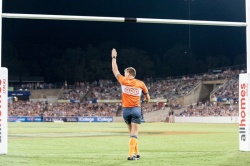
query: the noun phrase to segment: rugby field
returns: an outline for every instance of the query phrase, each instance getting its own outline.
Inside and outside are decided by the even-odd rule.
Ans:
[[[8,155],[0,155],[0,166],[93,166],[130,166],[132,163],[138,166],[241,166],[250,165],[250,152],[239,152],[238,124],[185,124],[175,123],[171,124],[165,123],[143,123],[140,128],[139,141],[139,146],[141,159],[137,161],[127,161],[129,135],[125,123],[8,123],[8,133],[9,137],[8,146]]]

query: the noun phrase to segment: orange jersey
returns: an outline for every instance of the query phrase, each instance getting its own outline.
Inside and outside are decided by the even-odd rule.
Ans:
[[[121,85],[122,93],[122,106],[125,107],[135,107],[140,106],[140,98],[143,91],[144,94],[148,93],[148,90],[146,86],[142,81],[135,79],[127,79],[123,76],[120,73],[117,77],[118,80]]]

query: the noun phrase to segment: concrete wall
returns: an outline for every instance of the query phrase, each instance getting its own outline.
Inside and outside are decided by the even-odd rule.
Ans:
[[[174,122],[177,123],[239,123],[239,121],[238,116],[228,117],[229,116],[225,117],[211,117],[213,116],[207,117],[181,117],[178,116],[174,117]]]
[[[124,122],[123,117],[113,117],[113,121],[116,122]]]
[[[160,110],[152,112],[145,114],[144,115],[144,120],[147,122],[160,122],[165,121],[167,116],[168,116],[169,112],[169,108],[165,108],[164,110]]]
[[[47,98],[49,96],[58,96],[59,93],[61,89],[40,89],[38,90],[30,90],[30,94],[31,93],[30,99],[40,99]]]
[[[144,113],[144,118],[145,122],[161,122],[166,120],[166,117],[168,117],[169,109],[169,108],[164,109],[166,110],[160,110],[152,112],[145,114]],[[113,121],[116,122],[124,122],[123,117],[113,117]]]

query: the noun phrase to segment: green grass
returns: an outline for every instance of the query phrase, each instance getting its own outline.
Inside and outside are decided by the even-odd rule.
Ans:
[[[139,141],[139,147],[141,156],[141,160],[137,161],[127,161],[129,135],[125,123],[9,123],[9,132],[8,155],[0,155],[0,166],[86,166],[124,166],[134,164],[141,166],[161,166],[163,165],[170,166],[237,166],[250,165],[250,152],[239,152],[238,124],[193,124],[143,123],[140,128]]]

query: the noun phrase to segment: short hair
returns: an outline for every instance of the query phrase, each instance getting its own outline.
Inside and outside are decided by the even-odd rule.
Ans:
[[[127,71],[131,76],[135,77],[136,75],[136,71],[133,67],[129,67],[127,68],[123,71]]]

